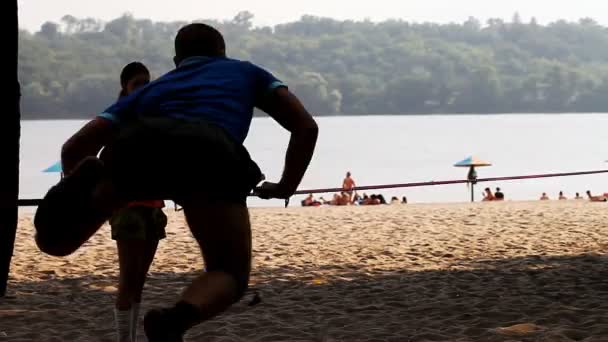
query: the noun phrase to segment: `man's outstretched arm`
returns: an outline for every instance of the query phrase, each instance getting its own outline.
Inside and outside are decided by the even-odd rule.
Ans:
[[[70,174],[77,165],[81,161],[88,156],[96,156],[100,151],[108,142],[112,136],[113,128],[113,124],[110,120],[100,117],[98,117],[90,121],[66,141],[62,147],[61,155],[61,159],[63,171],[66,175]]]
[[[265,183],[256,191],[261,198],[289,198],[297,189],[308,167],[313,155],[318,135],[318,126],[311,114],[306,110],[297,97],[284,87],[275,89],[275,90],[260,107],[284,128],[291,133],[291,135],[285,158],[285,165],[281,179],[277,184],[269,183]]]

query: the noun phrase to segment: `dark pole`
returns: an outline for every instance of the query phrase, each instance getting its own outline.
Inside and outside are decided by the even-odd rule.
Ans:
[[[4,79],[6,86],[5,91],[1,92],[2,102],[7,106],[1,115],[4,122],[0,126],[0,156],[2,160],[2,168],[0,168],[0,297],[5,297],[11,260],[13,253],[18,219],[17,204],[19,188],[19,150],[20,128],[20,87],[18,81],[18,40],[19,32],[18,21],[17,0],[12,1],[2,1],[2,13],[6,13],[5,20],[10,28],[6,37],[5,53],[8,57],[8,61],[1,66]]]
[[[474,187],[475,183],[471,183],[471,202],[474,202]]]
[[[471,165],[469,169],[469,172],[467,176],[467,180],[470,182],[471,188],[471,202],[474,202],[474,186],[477,182],[477,174],[473,165]]]

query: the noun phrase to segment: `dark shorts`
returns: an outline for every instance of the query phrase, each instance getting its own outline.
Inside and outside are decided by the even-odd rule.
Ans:
[[[242,144],[238,143],[231,138],[226,131],[215,125],[200,121],[189,121],[180,119],[151,117],[122,124],[113,140],[104,150],[101,156],[109,176],[126,201],[144,200],[172,200],[179,204],[192,200],[200,201],[223,202],[244,204],[249,193],[263,178],[261,171]]]
[[[167,223],[167,217],[161,208],[157,208],[141,206],[134,206],[119,210],[110,220],[112,240],[142,240],[157,241],[166,238],[165,230]]]

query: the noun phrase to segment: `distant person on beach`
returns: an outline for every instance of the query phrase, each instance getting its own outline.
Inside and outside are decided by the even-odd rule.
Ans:
[[[503,201],[504,199],[504,194],[498,186],[494,195],[496,201]]]
[[[575,196],[575,200],[580,200],[585,199],[581,196],[579,196],[581,195],[577,192]]]
[[[315,206],[319,206],[323,203],[322,202],[315,200],[313,194],[309,194],[301,203],[303,207]]]
[[[591,202],[605,202],[608,200],[607,197],[603,196],[594,196],[590,193],[592,192],[588,190],[586,193],[588,197]]]
[[[401,202],[403,204],[407,204],[408,202],[407,197],[405,196],[403,196]]]
[[[349,196],[349,202],[352,198],[352,196],[356,186],[356,184],[353,178],[352,177],[351,172],[347,172],[345,177],[343,181],[342,188]]]
[[[163,198],[174,200],[183,207],[187,224],[200,249],[206,272],[198,273],[175,302],[167,307],[149,310],[144,317],[145,332],[149,342],[183,341],[183,337],[189,329],[222,313],[241,299],[248,289],[252,257],[251,225],[246,199],[251,190],[262,199],[288,199],[294,194],[304,175],[314,152],[319,129],[314,119],[288,87],[270,73],[255,64],[228,58],[224,38],[214,27],[195,22],[181,28],[175,37],[175,69],[128,96],[122,98],[84,126],[62,146],[62,163],[67,177],[80,170],[102,169],[106,174],[94,178],[99,181],[93,188],[90,203],[96,209],[92,212],[102,217],[136,199]],[[291,134],[281,178],[277,183],[265,182],[259,187],[263,174],[243,145],[250,129],[254,108],[263,110]],[[59,254],[70,248],[69,242],[52,240],[53,248]],[[99,229],[96,221],[83,229]],[[100,160],[93,158],[104,147]],[[183,264],[191,264],[189,260],[177,260]]]
[[[112,239],[116,240],[118,251],[119,273],[118,288],[114,311],[115,325],[119,342],[127,342],[136,341],[138,322],[143,289],[149,268],[154,258],[159,241],[165,238],[165,229],[167,222],[167,218],[163,212],[164,203],[161,199],[153,201],[140,201],[131,203],[126,207],[118,211],[110,220]],[[120,76],[121,89],[119,97],[124,97],[129,95],[134,91],[144,86],[150,82],[150,74],[148,70],[142,63],[132,62],[124,67]]]
[[[387,204],[387,203],[383,195],[379,194],[372,194],[364,204],[367,205],[374,205]]]
[[[489,189],[491,188],[485,188],[484,193],[482,193],[484,197],[483,197],[482,201],[493,201],[495,200],[495,196],[493,195],[491,190]]]
[[[563,191],[560,191],[559,194],[559,200],[567,200],[567,198],[563,193]]]
[[[550,199],[547,195],[547,194],[543,192],[541,196],[540,200],[550,200]]]
[[[398,197],[394,196],[391,199],[390,205],[391,204],[400,204],[400,201]]]

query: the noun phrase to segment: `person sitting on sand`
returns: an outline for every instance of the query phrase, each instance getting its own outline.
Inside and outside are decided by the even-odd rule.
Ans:
[[[380,195],[372,194],[369,198],[368,202],[365,204],[370,205],[378,205],[382,204],[382,202],[379,196]]]
[[[495,196],[493,195],[491,190],[489,189],[491,188],[485,188],[484,192],[481,194],[485,197],[483,197],[482,201],[493,201],[495,200]]]
[[[575,200],[583,200],[584,198],[577,192],[575,196]]]
[[[351,204],[351,196],[350,194],[346,192],[342,192],[341,194],[340,201],[340,205],[342,206],[346,206]]]
[[[503,201],[504,199],[504,194],[499,187],[497,187],[495,192],[494,197],[496,201]]]
[[[119,211],[110,219],[111,233],[112,239],[116,241],[118,252],[119,273],[118,288],[114,311],[115,325],[119,342],[132,342],[136,341],[142,293],[147,274],[156,252],[159,241],[166,237],[165,230],[167,218],[163,212],[164,202],[160,200],[134,202]],[[146,66],[138,62],[132,62],[124,67],[120,75],[121,91],[119,97],[124,97],[150,82],[150,74]]]
[[[563,191],[560,191],[559,194],[559,200],[567,200],[567,198],[563,193]]]
[[[175,69],[127,97],[121,99],[73,135],[62,147],[62,164],[67,177],[92,165],[102,165],[107,174],[96,185],[90,201],[101,217],[127,203],[144,198],[166,196],[183,206],[187,224],[200,248],[206,271],[198,274],[172,306],[148,311],[144,318],[144,329],[149,342],[183,341],[183,337],[191,328],[220,314],[242,298],[248,288],[251,269],[252,245],[250,220],[245,198],[253,191],[261,199],[288,199],[294,194],[304,175],[314,152],[319,129],[314,119],[297,98],[283,83],[267,71],[252,63],[227,58],[224,38],[217,29],[201,23],[192,23],[181,28],[175,38]],[[256,186],[263,178],[261,171],[243,145],[250,129],[254,108],[259,108],[268,114],[291,134],[281,178],[277,183],[266,182]],[[105,146],[101,161],[92,158]],[[69,248],[59,242],[53,241],[55,249]],[[187,260],[177,260],[181,263],[192,264]]]
[[[543,192],[541,196],[540,200],[550,200],[550,199],[547,195],[547,194]]]
[[[392,205],[396,204],[400,204],[400,201],[398,197],[394,196],[391,199],[391,200],[390,204]]]
[[[315,206],[319,206],[323,203],[322,202],[315,200],[313,194],[309,194],[301,203],[303,207]]]
[[[379,202],[379,204],[387,204],[387,203],[383,195],[378,193],[377,198]]]
[[[309,194],[303,201],[302,199],[301,205],[304,207],[311,206],[313,202],[314,199],[313,194]]]
[[[606,202],[608,199],[607,197],[603,196],[593,196],[589,190],[586,192],[588,197],[591,202]]]

